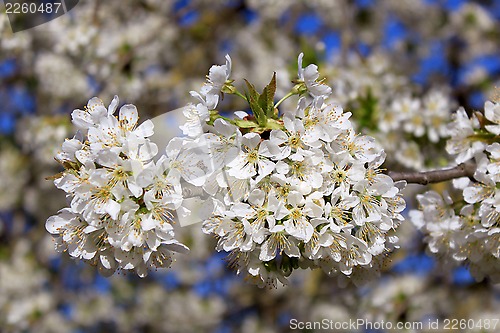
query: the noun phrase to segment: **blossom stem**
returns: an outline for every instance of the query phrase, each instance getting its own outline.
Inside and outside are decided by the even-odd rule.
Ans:
[[[277,108],[283,101],[296,94],[292,91],[290,92],[281,99],[275,104],[274,108]]]
[[[463,177],[468,177],[472,179],[474,174],[476,170],[476,164],[473,162],[465,162],[453,168],[440,170],[436,170],[421,172],[401,172],[389,171],[388,174],[394,181],[405,180],[409,183],[413,183],[417,184],[426,185],[430,183],[437,183]]]
[[[500,136],[490,133],[477,133],[468,137],[470,139],[477,139],[484,142],[490,143],[499,142],[500,140]]]
[[[247,97],[243,95],[243,94],[236,90],[235,89],[234,94],[242,98],[243,99],[248,102],[248,101]]]

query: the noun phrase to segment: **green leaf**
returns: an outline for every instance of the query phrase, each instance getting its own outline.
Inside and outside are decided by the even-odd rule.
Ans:
[[[259,95],[256,90],[254,86],[249,82],[245,79],[244,80],[245,82],[248,90],[249,96],[256,100],[259,98]]]
[[[264,112],[265,115],[269,115],[267,113],[268,109],[267,98],[267,92],[268,88],[266,87],[265,87],[262,93],[259,97],[258,101],[259,105]]]
[[[261,96],[256,91],[254,86],[245,79],[245,82],[247,86],[248,90],[247,94],[246,95],[248,102],[249,100],[250,107],[254,115],[257,120],[257,123],[261,126],[265,126],[267,122],[267,120],[265,112],[260,105],[259,101]]]
[[[274,99],[275,97],[277,84],[276,83],[276,72],[274,72],[271,80],[264,90],[263,95],[265,91],[267,104],[266,113],[269,118],[273,118],[275,117],[274,106]]]
[[[272,119],[268,119],[267,128],[270,129],[284,129],[284,125],[276,120],[271,118]]]
[[[252,121],[246,120],[236,120],[234,121],[236,125],[237,126],[241,128],[253,128],[258,127],[258,124]]]
[[[272,78],[269,84],[264,88],[262,93],[259,98],[259,104],[264,111],[268,119],[269,118],[275,118],[274,105],[274,99],[276,91],[276,73],[274,73]]]
[[[246,97],[248,98],[251,109],[256,119],[258,124],[261,126],[265,126],[266,122],[266,117],[264,112],[256,99],[249,95]]]
[[[275,95],[276,91],[276,73],[274,73],[272,78],[270,82],[263,90],[262,94],[258,93],[253,85],[246,80],[245,81],[248,90],[246,96],[257,122],[260,127],[266,127],[269,119],[276,118],[277,114],[275,113],[274,102]]]

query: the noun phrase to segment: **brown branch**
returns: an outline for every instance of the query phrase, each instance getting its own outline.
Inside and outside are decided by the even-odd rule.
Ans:
[[[412,183],[425,185],[431,183],[437,183],[454,179],[464,177],[468,177],[472,179],[474,174],[476,170],[476,164],[472,162],[466,162],[459,165],[453,168],[440,170],[435,170],[423,172],[401,172],[389,171],[388,174],[394,181],[404,180],[408,183]]]

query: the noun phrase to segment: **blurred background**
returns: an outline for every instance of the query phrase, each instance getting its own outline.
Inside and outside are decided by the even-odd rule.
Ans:
[[[64,195],[45,178],[61,171],[53,158],[65,138],[74,136],[69,114],[76,108],[82,108],[92,96],[99,96],[107,106],[116,93],[122,103],[135,103],[143,121],[190,103],[189,90],[199,90],[211,65],[224,63],[224,55],[229,53],[233,61],[233,76],[240,88],[244,78],[262,88],[277,71],[279,99],[292,85],[291,80],[296,78],[298,53],[305,52],[304,65],[315,62],[333,90],[332,98],[353,114],[352,119],[358,131],[375,136],[388,154],[385,167],[392,170],[425,170],[447,165],[451,159],[445,152],[446,125],[460,104],[469,112],[482,108],[485,99],[497,99],[496,86],[500,78],[500,1],[494,0],[297,0],[137,0],[107,1],[85,0],[59,18],[29,30],[12,33],[4,6],[0,8],[0,332],[290,332],[290,320],[309,321],[327,319],[340,322],[355,319],[413,322],[449,318],[500,318],[500,288],[486,281],[476,282],[465,267],[441,266],[439,259],[426,254],[424,238],[408,220],[398,229],[402,247],[392,255],[382,277],[363,287],[340,287],[320,271],[296,272],[289,286],[265,291],[247,283],[226,267],[225,254],[214,252],[214,240],[202,234],[198,225],[177,229],[180,239],[192,249],[190,255],[178,255],[171,269],[151,272],[146,278],[120,274],[107,278],[100,277],[95,268],[55,252],[51,237],[45,230],[45,220],[66,205]],[[406,190],[408,209],[415,208],[414,196],[429,187],[411,186]],[[222,105],[222,111],[239,110],[245,106],[228,96]],[[384,332],[361,329],[341,332]],[[446,189],[446,183],[434,186],[435,190]],[[476,328],[462,331],[481,332],[488,330]]]

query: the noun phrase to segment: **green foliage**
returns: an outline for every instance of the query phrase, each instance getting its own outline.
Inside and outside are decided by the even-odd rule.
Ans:
[[[270,82],[263,90],[261,94],[258,93],[253,85],[245,79],[245,81],[247,88],[246,97],[250,105],[250,107],[260,127],[266,127],[268,122],[268,118],[276,118],[277,115],[275,111],[274,104],[274,98],[276,91],[276,73],[274,73],[272,78]]]

